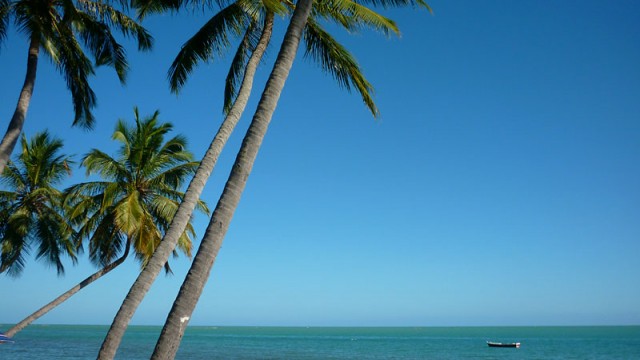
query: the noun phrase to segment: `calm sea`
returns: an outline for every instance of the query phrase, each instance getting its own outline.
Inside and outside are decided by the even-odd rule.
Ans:
[[[619,327],[428,327],[406,328],[347,328],[225,327],[191,327],[186,331],[177,359],[354,359],[508,359],[640,359],[640,326]],[[14,344],[0,344],[0,360],[24,359],[94,359],[107,330],[107,326],[80,326],[32,325],[18,334]],[[149,359],[161,327],[134,326],[129,328],[116,358],[124,360]],[[505,342],[521,342],[521,348],[488,348],[486,340]]]

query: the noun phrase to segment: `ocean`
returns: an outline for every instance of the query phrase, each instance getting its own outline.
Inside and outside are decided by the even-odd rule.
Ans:
[[[176,358],[185,360],[214,359],[297,359],[355,359],[359,360],[390,359],[566,359],[592,360],[607,359],[640,359],[640,326],[605,327],[403,327],[399,328],[301,327],[194,327],[188,328]],[[108,326],[46,325],[32,325],[16,335],[12,344],[0,344],[0,360],[72,359],[95,359]],[[154,326],[130,326],[115,359],[128,360],[149,359],[161,328]],[[489,348],[485,341],[512,342],[521,342],[521,348]],[[0,325],[1,330],[9,327]]]

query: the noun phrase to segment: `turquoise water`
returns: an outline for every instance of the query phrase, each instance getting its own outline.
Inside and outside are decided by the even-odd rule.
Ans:
[[[190,327],[185,334],[177,359],[355,359],[578,359],[582,360],[613,359],[640,359],[640,326],[621,327],[431,327],[409,328],[319,328],[251,327]],[[108,327],[104,326],[82,326],[32,325],[18,334],[14,344],[0,344],[0,359],[94,359]],[[124,360],[149,359],[161,327],[134,326],[129,328],[116,358]],[[489,348],[486,344],[487,340],[506,342],[518,341],[522,343],[521,348]]]

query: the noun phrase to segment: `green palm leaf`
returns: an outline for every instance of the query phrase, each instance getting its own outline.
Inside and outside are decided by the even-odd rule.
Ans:
[[[74,232],[64,213],[63,195],[55,186],[64,180],[69,174],[69,158],[60,154],[63,141],[53,138],[46,132],[36,134],[29,142],[23,135],[20,142],[22,150],[13,162],[9,163],[0,176],[1,182],[7,189],[0,192],[0,273],[5,272],[11,276],[19,276],[25,266],[26,258],[33,244],[37,246],[36,257],[55,267],[60,276],[64,273],[63,257],[69,257],[75,264],[78,248],[73,240]]]
[[[363,101],[376,118],[379,114],[378,110],[372,98],[373,87],[364,77],[358,64],[349,52],[324,30],[318,26],[313,19],[309,19],[304,34],[306,49],[305,55],[311,57],[319,63],[322,69],[332,75],[338,82],[342,86],[349,90],[354,86],[360,94]]]
[[[128,67],[123,46],[119,44],[112,33],[117,30],[126,37],[136,38],[139,50],[147,50],[151,48],[153,40],[150,34],[138,23],[112,6],[110,1],[76,0],[54,0],[50,1],[30,0],[0,0],[0,46],[6,37],[10,20],[16,25],[18,31],[26,36],[29,46],[25,78],[15,110],[2,140],[2,151],[0,155],[0,173],[9,161],[17,139],[22,130],[34,89],[40,54],[50,57],[57,70],[63,77],[71,95],[74,112],[73,124],[91,129],[95,121],[92,111],[97,104],[96,96],[89,83],[89,79],[94,73],[94,66],[106,65],[113,68],[121,82],[125,81]],[[121,0],[120,5],[127,2]],[[93,62],[88,56],[94,57]]]
[[[185,43],[172,64],[169,70],[168,75],[171,90],[177,93],[185,83],[194,66],[200,61],[210,61],[217,55],[225,53],[230,44],[230,36],[241,36],[243,27],[249,20],[247,14],[240,5],[234,3],[222,9],[214,16],[192,37]]]
[[[9,0],[0,0],[0,49],[3,42],[6,38],[9,24],[9,20],[10,4]]]
[[[143,267],[159,243],[184,195],[179,189],[187,178],[194,173],[198,163],[192,161],[193,155],[186,150],[186,139],[180,135],[164,140],[172,129],[172,124],[159,122],[157,111],[150,116],[142,117],[134,108],[135,125],[131,126],[123,120],[118,120],[112,138],[120,144],[116,158],[94,148],[83,158],[82,164],[86,169],[88,175],[96,174],[102,177],[102,181],[87,182],[69,187],[65,192],[64,204],[69,207],[70,219],[79,227],[76,240],[88,238],[90,259],[96,264],[103,266],[118,258],[122,251],[131,248]]]

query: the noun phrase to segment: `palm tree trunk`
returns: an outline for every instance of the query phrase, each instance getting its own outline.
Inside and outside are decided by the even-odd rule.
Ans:
[[[235,127],[245,108],[251,92],[255,73],[270,40],[272,32],[274,16],[273,12],[268,12],[260,39],[249,60],[246,69],[236,100],[220,127],[187,189],[183,200],[179,206],[172,222],[163,239],[151,258],[132,286],[115,317],[98,353],[98,359],[113,359],[130,320],[141,302],[167,261],[178,241],[179,237],[183,234],[199,198],[223,148]]]
[[[299,0],[284,38],[283,43],[258,105],[257,109],[238,154],[231,173],[207,228],[196,256],[169,314],[151,359],[174,359],[187,325],[209,276],[212,267],[248,179],[262,142],[295,57],[303,30],[312,7],[312,0]]]
[[[21,321],[8,330],[5,334],[10,337],[12,337],[27,326],[59,305],[84,288],[108,273],[123,263],[129,254],[130,244],[128,241],[124,254],[119,258],[110,264],[109,264],[90,276],[52,301]]]
[[[28,53],[27,69],[25,79],[18,101],[15,111],[9,124],[6,132],[0,144],[0,173],[2,173],[17,143],[18,138],[22,130],[34,88],[36,77],[38,59],[39,53],[40,41],[39,36],[35,35],[31,37]]]

